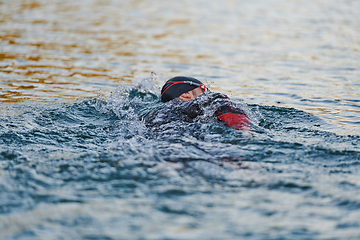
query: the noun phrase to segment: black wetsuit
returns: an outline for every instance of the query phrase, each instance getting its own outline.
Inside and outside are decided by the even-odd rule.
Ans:
[[[200,119],[202,117],[217,117],[217,119],[226,123],[230,127],[237,129],[239,129],[250,124],[248,117],[245,114],[243,110],[236,106],[226,95],[218,93],[207,92],[194,99],[189,101],[183,101],[173,100],[162,105],[149,113],[144,117],[145,123],[147,127],[154,127],[177,121],[188,122],[192,122],[196,119]]]

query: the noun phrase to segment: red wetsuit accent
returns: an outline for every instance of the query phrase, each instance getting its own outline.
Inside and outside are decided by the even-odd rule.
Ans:
[[[237,130],[241,130],[245,127],[250,127],[250,121],[244,111],[240,109],[233,105],[226,95],[219,94],[215,94],[216,98],[221,99],[222,97],[222,104],[215,113],[218,119],[226,123],[227,126]]]
[[[245,114],[236,113],[230,112],[226,112],[228,113],[224,113],[218,116],[218,119],[226,123],[226,125],[237,130],[240,130],[246,127],[250,126],[250,122],[248,118]]]

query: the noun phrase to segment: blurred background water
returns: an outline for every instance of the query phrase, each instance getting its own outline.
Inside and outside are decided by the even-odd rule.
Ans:
[[[216,1],[131,1],[1,1],[1,101],[6,102],[15,102],[27,100],[44,101],[66,100],[81,97],[97,96],[99,90],[106,96],[122,81],[147,78],[150,72],[155,72],[165,80],[176,75],[190,75],[210,83],[212,88],[244,99],[248,102],[293,107],[318,115],[330,122],[337,124],[336,131],[341,131],[345,134],[359,130],[360,23],[358,13],[360,7],[358,1]]]
[[[7,239],[191,239],[233,239],[237,237],[257,239],[356,239],[360,237],[360,180],[359,176],[360,90],[360,2],[353,0],[317,0],[309,1],[261,0],[193,1],[89,0],[67,1],[45,0],[0,1],[0,180],[0,237]],[[166,79],[177,75],[193,76],[208,84],[213,91],[223,92],[235,100],[247,104],[254,124],[253,139],[249,140],[240,133],[221,127],[186,125],[159,133],[146,128],[137,117],[138,112],[158,102],[159,89]]]

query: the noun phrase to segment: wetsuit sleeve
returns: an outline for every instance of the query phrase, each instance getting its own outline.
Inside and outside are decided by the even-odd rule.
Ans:
[[[218,119],[226,123],[226,125],[237,130],[241,130],[245,127],[249,127],[250,125],[250,120],[242,110],[234,108],[230,105],[224,105],[219,108],[215,113]]]

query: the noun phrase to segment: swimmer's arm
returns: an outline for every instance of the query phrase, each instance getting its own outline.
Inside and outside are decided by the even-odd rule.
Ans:
[[[239,130],[248,131],[252,128],[249,127],[251,126],[249,118],[243,113],[234,112],[228,111],[229,112],[222,113],[218,115],[218,119],[224,122],[225,122],[226,125],[234,129]]]

